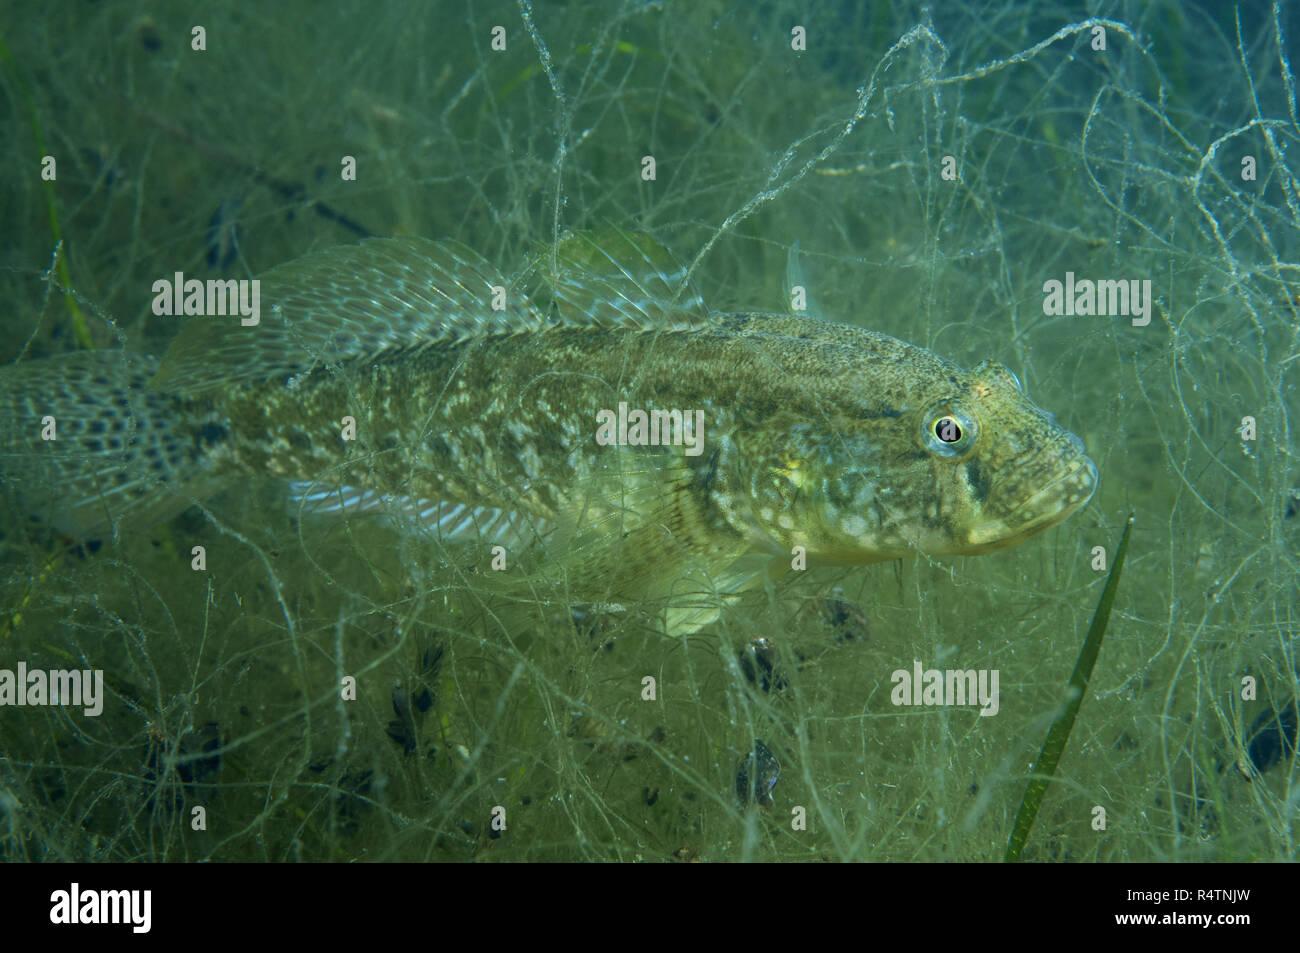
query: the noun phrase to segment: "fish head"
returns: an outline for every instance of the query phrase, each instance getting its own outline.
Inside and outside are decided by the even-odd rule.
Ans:
[[[895,559],[917,551],[934,555],[974,555],[1012,546],[1063,521],[1089,501],[1098,485],[1098,471],[1079,440],[1026,397],[1017,378],[1002,365],[987,361],[968,373],[918,348],[891,341],[890,363],[902,369],[890,394],[860,386],[866,372],[828,376],[816,410],[786,428],[774,461],[755,482],[755,521],[775,548],[803,547],[822,562],[853,564]]]
[[[963,377],[955,395],[944,394],[924,406],[916,421],[916,441],[927,456],[931,487],[943,518],[924,535],[922,549],[939,554],[974,555],[1012,546],[1063,521],[1091,500],[1099,481],[1098,468],[1088,456],[1082,440],[1056,423],[1055,418],[1028,399],[1015,375],[1002,365],[988,360]]]

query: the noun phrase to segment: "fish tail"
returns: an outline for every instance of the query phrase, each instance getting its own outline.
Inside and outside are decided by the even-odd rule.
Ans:
[[[221,481],[212,474],[212,450],[225,438],[226,428],[218,419],[194,413],[193,404],[177,396],[149,388],[157,367],[156,358],[131,352],[98,350],[79,352],[0,367],[0,490],[18,502],[22,510],[78,538],[98,534],[124,520],[140,524],[164,520],[219,488]]]

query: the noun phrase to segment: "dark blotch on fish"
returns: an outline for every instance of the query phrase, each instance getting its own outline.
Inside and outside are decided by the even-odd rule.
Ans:
[[[206,447],[211,447],[226,439],[229,433],[227,428],[218,422],[208,422],[198,429],[195,434],[195,442],[197,446]]]
[[[967,482],[972,492],[973,499],[981,503],[988,499],[990,484],[988,478],[982,471],[978,460],[970,460],[965,469]]]
[[[740,762],[736,776],[736,792],[742,804],[753,802],[768,808],[774,803],[771,794],[779,778],[780,772],[780,765],[773,753],[761,740],[756,739],[753,752]]]

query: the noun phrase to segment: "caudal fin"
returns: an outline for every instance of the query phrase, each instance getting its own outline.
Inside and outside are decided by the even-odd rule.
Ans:
[[[209,468],[210,448],[224,436],[224,427],[193,415],[179,397],[149,389],[148,382],[157,370],[157,360],[147,355],[103,350],[76,353],[0,367],[0,488],[29,513],[76,537],[99,534],[122,519],[141,524],[168,518],[217,487]]]

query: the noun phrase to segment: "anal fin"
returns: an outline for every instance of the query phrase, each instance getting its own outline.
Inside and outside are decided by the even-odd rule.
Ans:
[[[431,534],[445,542],[479,541],[508,547],[530,543],[535,537],[544,536],[552,529],[546,521],[523,511],[387,493],[345,485],[332,486],[306,481],[294,481],[290,486],[290,504],[295,513],[320,516],[359,516],[368,514],[390,518],[400,525],[413,527],[417,531]]]

